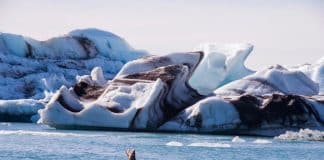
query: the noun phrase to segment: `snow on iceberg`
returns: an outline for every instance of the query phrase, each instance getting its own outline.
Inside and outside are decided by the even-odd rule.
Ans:
[[[99,79],[112,79],[118,72],[126,62],[148,55],[143,51],[133,49],[127,42],[115,34],[95,29],[86,29],[82,30],[75,30],[66,35],[49,39],[45,41],[40,41],[18,35],[6,33],[0,33],[0,91],[0,98],[3,101],[16,99],[20,100],[7,102],[11,104],[17,101],[17,104],[11,106],[18,106],[20,102],[26,99],[38,100],[46,98],[58,89],[63,85],[70,87],[76,82],[74,78],[78,75],[88,75],[92,69],[98,66],[102,68],[103,73]],[[27,104],[31,101],[27,100],[24,104]],[[4,105],[7,103],[1,103],[0,106]],[[0,114],[6,114],[8,113],[2,112]],[[1,110],[5,112],[10,110]],[[30,107],[33,107],[32,102]]]
[[[189,83],[193,88],[197,89],[200,94],[206,95],[210,94],[217,88],[234,80],[240,79],[254,72],[248,69],[244,65],[246,59],[250,53],[253,49],[253,46],[249,44],[227,44],[223,45],[217,44],[212,44],[206,43],[208,44],[202,44],[194,50],[204,51],[204,56],[201,62],[194,72],[192,76],[189,81]]]

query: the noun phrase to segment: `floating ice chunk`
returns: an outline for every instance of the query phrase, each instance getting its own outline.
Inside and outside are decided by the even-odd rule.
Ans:
[[[27,45],[25,42],[24,38],[22,36],[18,35],[11,34],[7,33],[0,33],[0,51],[3,51],[12,53],[14,55],[18,56],[25,57],[28,50]]]
[[[175,141],[171,141],[165,144],[168,146],[174,146],[179,147],[183,146],[183,143]]]
[[[299,132],[287,131],[287,132],[276,137],[275,138],[275,139],[286,140],[299,140],[316,141],[324,141],[324,132],[322,131],[306,129],[300,129]]]
[[[230,144],[222,143],[217,143],[203,142],[200,142],[196,143],[192,143],[187,146],[194,147],[204,147],[219,148],[230,148],[231,146]]]
[[[32,116],[37,115],[37,111],[42,108],[44,107],[42,103],[40,101],[31,99],[26,99],[22,100],[0,100],[0,121],[9,122],[31,122],[32,120]]]
[[[264,139],[257,139],[253,141],[253,143],[260,144],[267,144],[272,143],[272,141]]]
[[[246,141],[238,136],[235,136],[232,140],[232,142],[237,143],[242,143],[246,142]]]
[[[200,94],[207,95],[213,92],[217,88],[234,80],[240,79],[254,72],[245,67],[244,63],[246,59],[252,50],[253,46],[249,44],[228,44],[224,45],[216,44],[202,44],[195,50],[204,51],[204,56],[201,62],[196,69],[188,83],[200,93]]]

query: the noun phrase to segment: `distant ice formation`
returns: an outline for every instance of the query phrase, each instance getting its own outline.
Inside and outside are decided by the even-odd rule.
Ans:
[[[76,82],[74,78],[78,75],[84,75],[89,74],[94,67],[100,66],[103,72],[102,76],[106,79],[111,79],[121,68],[126,62],[148,55],[143,51],[133,49],[127,42],[115,34],[95,29],[85,29],[83,30],[76,30],[71,32],[66,35],[60,37],[56,37],[45,41],[39,41],[23,36],[5,33],[0,33],[0,99],[2,99],[0,106],[0,110],[6,112],[0,112],[0,114],[9,114],[6,106],[9,102],[13,106],[21,106],[24,111],[29,102],[36,100],[47,98],[63,85],[71,87]],[[29,108],[33,108],[34,114],[36,114],[38,108],[34,108],[31,102]],[[5,102],[7,99],[12,101]],[[19,114],[18,113],[9,113],[11,114]]]

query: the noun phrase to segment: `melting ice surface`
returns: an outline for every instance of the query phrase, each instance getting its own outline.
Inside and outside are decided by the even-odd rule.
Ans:
[[[51,160],[58,159],[84,160],[93,159],[103,160],[112,159],[122,160],[126,159],[125,150],[129,148],[136,149],[137,159],[153,160],[168,159],[191,160],[202,159],[206,160],[221,159],[227,160],[240,159],[249,159],[254,160],[265,159],[322,159],[324,147],[323,142],[315,141],[284,141],[271,138],[249,137],[239,136],[247,142],[241,143],[232,142],[233,136],[207,135],[185,134],[167,134],[147,133],[125,132],[89,131],[67,130],[57,130],[45,126],[33,124],[11,123],[0,123],[0,141],[2,145],[0,145],[0,159],[6,159],[10,160],[19,159],[47,159]],[[271,143],[253,143],[256,139],[261,139],[273,142]]]

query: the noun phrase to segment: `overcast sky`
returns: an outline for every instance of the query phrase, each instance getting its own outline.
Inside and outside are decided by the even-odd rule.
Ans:
[[[252,0],[242,1],[226,0],[222,1],[218,0],[138,0],[129,1],[121,0],[116,1],[104,0],[38,0],[0,0],[0,32],[6,32],[20,34],[42,40],[55,36],[62,35],[74,29],[85,28],[97,28],[113,32],[124,38],[135,48],[144,49],[154,54],[163,54],[178,51],[190,51],[199,44],[205,42],[228,43],[251,43],[256,47],[248,59],[247,66],[255,69],[274,64],[286,64],[291,65],[312,62],[324,56],[324,0]]]

